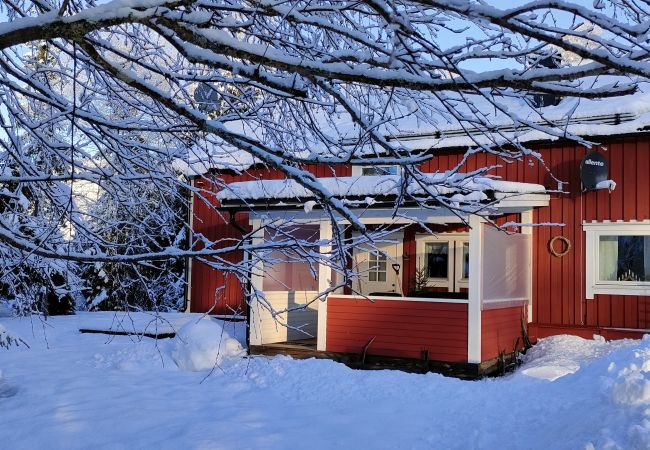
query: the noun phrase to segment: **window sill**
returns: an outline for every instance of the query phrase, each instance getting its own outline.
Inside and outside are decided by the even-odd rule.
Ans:
[[[608,284],[606,285],[600,284],[592,287],[592,293],[595,295],[612,295],[635,296],[650,296],[650,285],[646,284],[642,285],[620,285]]]

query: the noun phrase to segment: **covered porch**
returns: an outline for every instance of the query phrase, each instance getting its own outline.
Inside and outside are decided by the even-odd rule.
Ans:
[[[252,304],[249,327],[251,351],[261,353],[291,349],[293,355],[318,356],[307,350],[316,350],[326,357],[336,354],[356,355],[363,358],[367,355],[456,363],[480,364],[517,350],[523,345],[522,326],[530,317],[531,293],[532,227],[523,227],[519,233],[508,234],[493,227],[477,216],[470,216],[468,232],[452,231],[429,235],[414,233],[407,224],[392,236],[395,240],[379,248],[386,252],[373,255],[373,248],[355,250],[355,260],[359,262],[359,277],[353,281],[354,288],[341,289],[315,301],[319,294],[328,290],[336,276],[326,264],[319,265],[317,278],[318,288],[314,290],[271,290],[264,283],[264,277],[253,277],[254,287],[263,292],[267,301],[277,311],[289,309],[275,317],[258,302]],[[412,286],[414,260],[424,261],[426,286]],[[331,221],[322,220],[318,226],[320,240],[329,240],[332,234]],[[519,213],[521,223],[532,223],[532,209]],[[452,217],[439,216],[446,229],[456,229],[448,224]],[[323,246],[320,253],[328,253],[331,249]],[[426,223],[436,224],[430,216]]]
[[[493,226],[490,222],[500,216],[521,224],[533,225],[533,208],[548,205],[548,195],[543,193],[527,193],[513,196],[505,196],[494,205],[489,220],[477,215],[460,215],[444,208],[434,209],[402,208],[398,217],[390,208],[369,208],[354,210],[364,225],[389,230],[380,242],[354,247],[348,265],[357,275],[350,284],[331,290],[340,275],[328,264],[320,263],[315,271],[297,265],[277,264],[265,268],[263,258],[255,258],[256,265],[251,276],[251,290],[263,294],[263,302],[252,301],[249,317],[249,341],[251,353],[266,354],[285,353],[300,357],[325,357],[364,364],[367,359],[380,358],[416,362],[421,366],[436,364],[481,366],[523,346],[522,327],[530,318],[532,270],[532,226],[523,226],[508,233]],[[264,230],[264,223],[286,223],[299,233],[311,233],[321,244],[319,250],[322,255],[332,255],[332,238],[335,226],[342,230],[350,224],[339,216],[334,220],[321,210],[293,207],[253,210],[249,223],[256,232],[252,242],[259,243],[270,237]]]

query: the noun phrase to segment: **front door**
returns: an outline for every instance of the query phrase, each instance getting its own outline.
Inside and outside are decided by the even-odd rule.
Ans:
[[[389,243],[364,244],[354,249],[354,270],[360,275],[353,283],[353,290],[363,295],[402,294],[401,282],[402,278],[402,262],[403,232],[393,233],[386,237],[381,239],[382,241],[389,240],[393,242]]]

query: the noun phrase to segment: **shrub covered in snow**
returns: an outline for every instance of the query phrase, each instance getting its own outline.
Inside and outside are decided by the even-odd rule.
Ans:
[[[183,247],[186,234],[184,226],[186,211],[185,192],[177,186],[162,192],[157,186],[148,183],[132,185],[120,198],[104,192],[90,208],[89,227],[107,243],[117,246],[125,246],[140,250],[147,249],[151,252],[159,252],[170,246]],[[184,284],[184,258],[164,259],[134,262],[95,262],[82,265],[81,277],[86,281],[86,305],[89,310],[150,310],[169,311],[178,310],[182,304]],[[80,239],[82,247],[95,250],[96,241]],[[119,163],[112,154],[103,164],[114,166]]]
[[[171,355],[178,367],[184,370],[195,371],[207,370],[219,365],[224,358],[241,354],[243,350],[241,344],[230,336],[216,321],[208,317],[204,317],[197,321],[192,321],[179,328],[171,346]]]

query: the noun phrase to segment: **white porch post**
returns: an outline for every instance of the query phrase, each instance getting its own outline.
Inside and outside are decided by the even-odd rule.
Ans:
[[[522,234],[530,235],[529,241],[528,258],[528,268],[527,272],[528,276],[527,283],[528,296],[527,317],[528,323],[532,322],[533,308],[533,301],[532,297],[533,293],[532,278],[533,262],[533,226],[522,227]],[[528,210],[521,213],[521,222],[525,224],[533,224],[533,210]]]
[[[250,307],[249,330],[249,345],[262,345],[263,343],[261,332],[261,307],[258,301],[253,297],[248,300],[251,302]],[[263,261],[258,260],[252,268],[250,278],[251,292],[259,291],[263,291],[263,274],[264,272]],[[262,227],[262,221],[258,219],[251,220],[252,229],[256,230],[252,237],[251,242],[253,246],[262,244],[264,240],[264,230]],[[255,254],[251,254],[248,258],[255,258]]]
[[[318,308],[317,344],[317,351],[326,351],[327,314],[327,300],[326,298],[319,301]],[[331,242],[333,235],[332,225],[330,221],[326,219],[320,222],[320,240],[327,240],[330,244],[320,246],[320,253],[323,255],[331,252]],[[332,275],[332,271],[331,267],[321,262],[319,265],[318,277],[319,283],[319,293],[325,292],[331,285]]]
[[[481,217],[474,215],[470,215],[469,220],[470,231],[469,234],[469,284],[468,307],[468,363],[481,363],[481,315],[482,281],[483,278],[482,267],[484,263],[484,257],[482,253],[482,240],[483,238],[482,227],[485,220]]]

